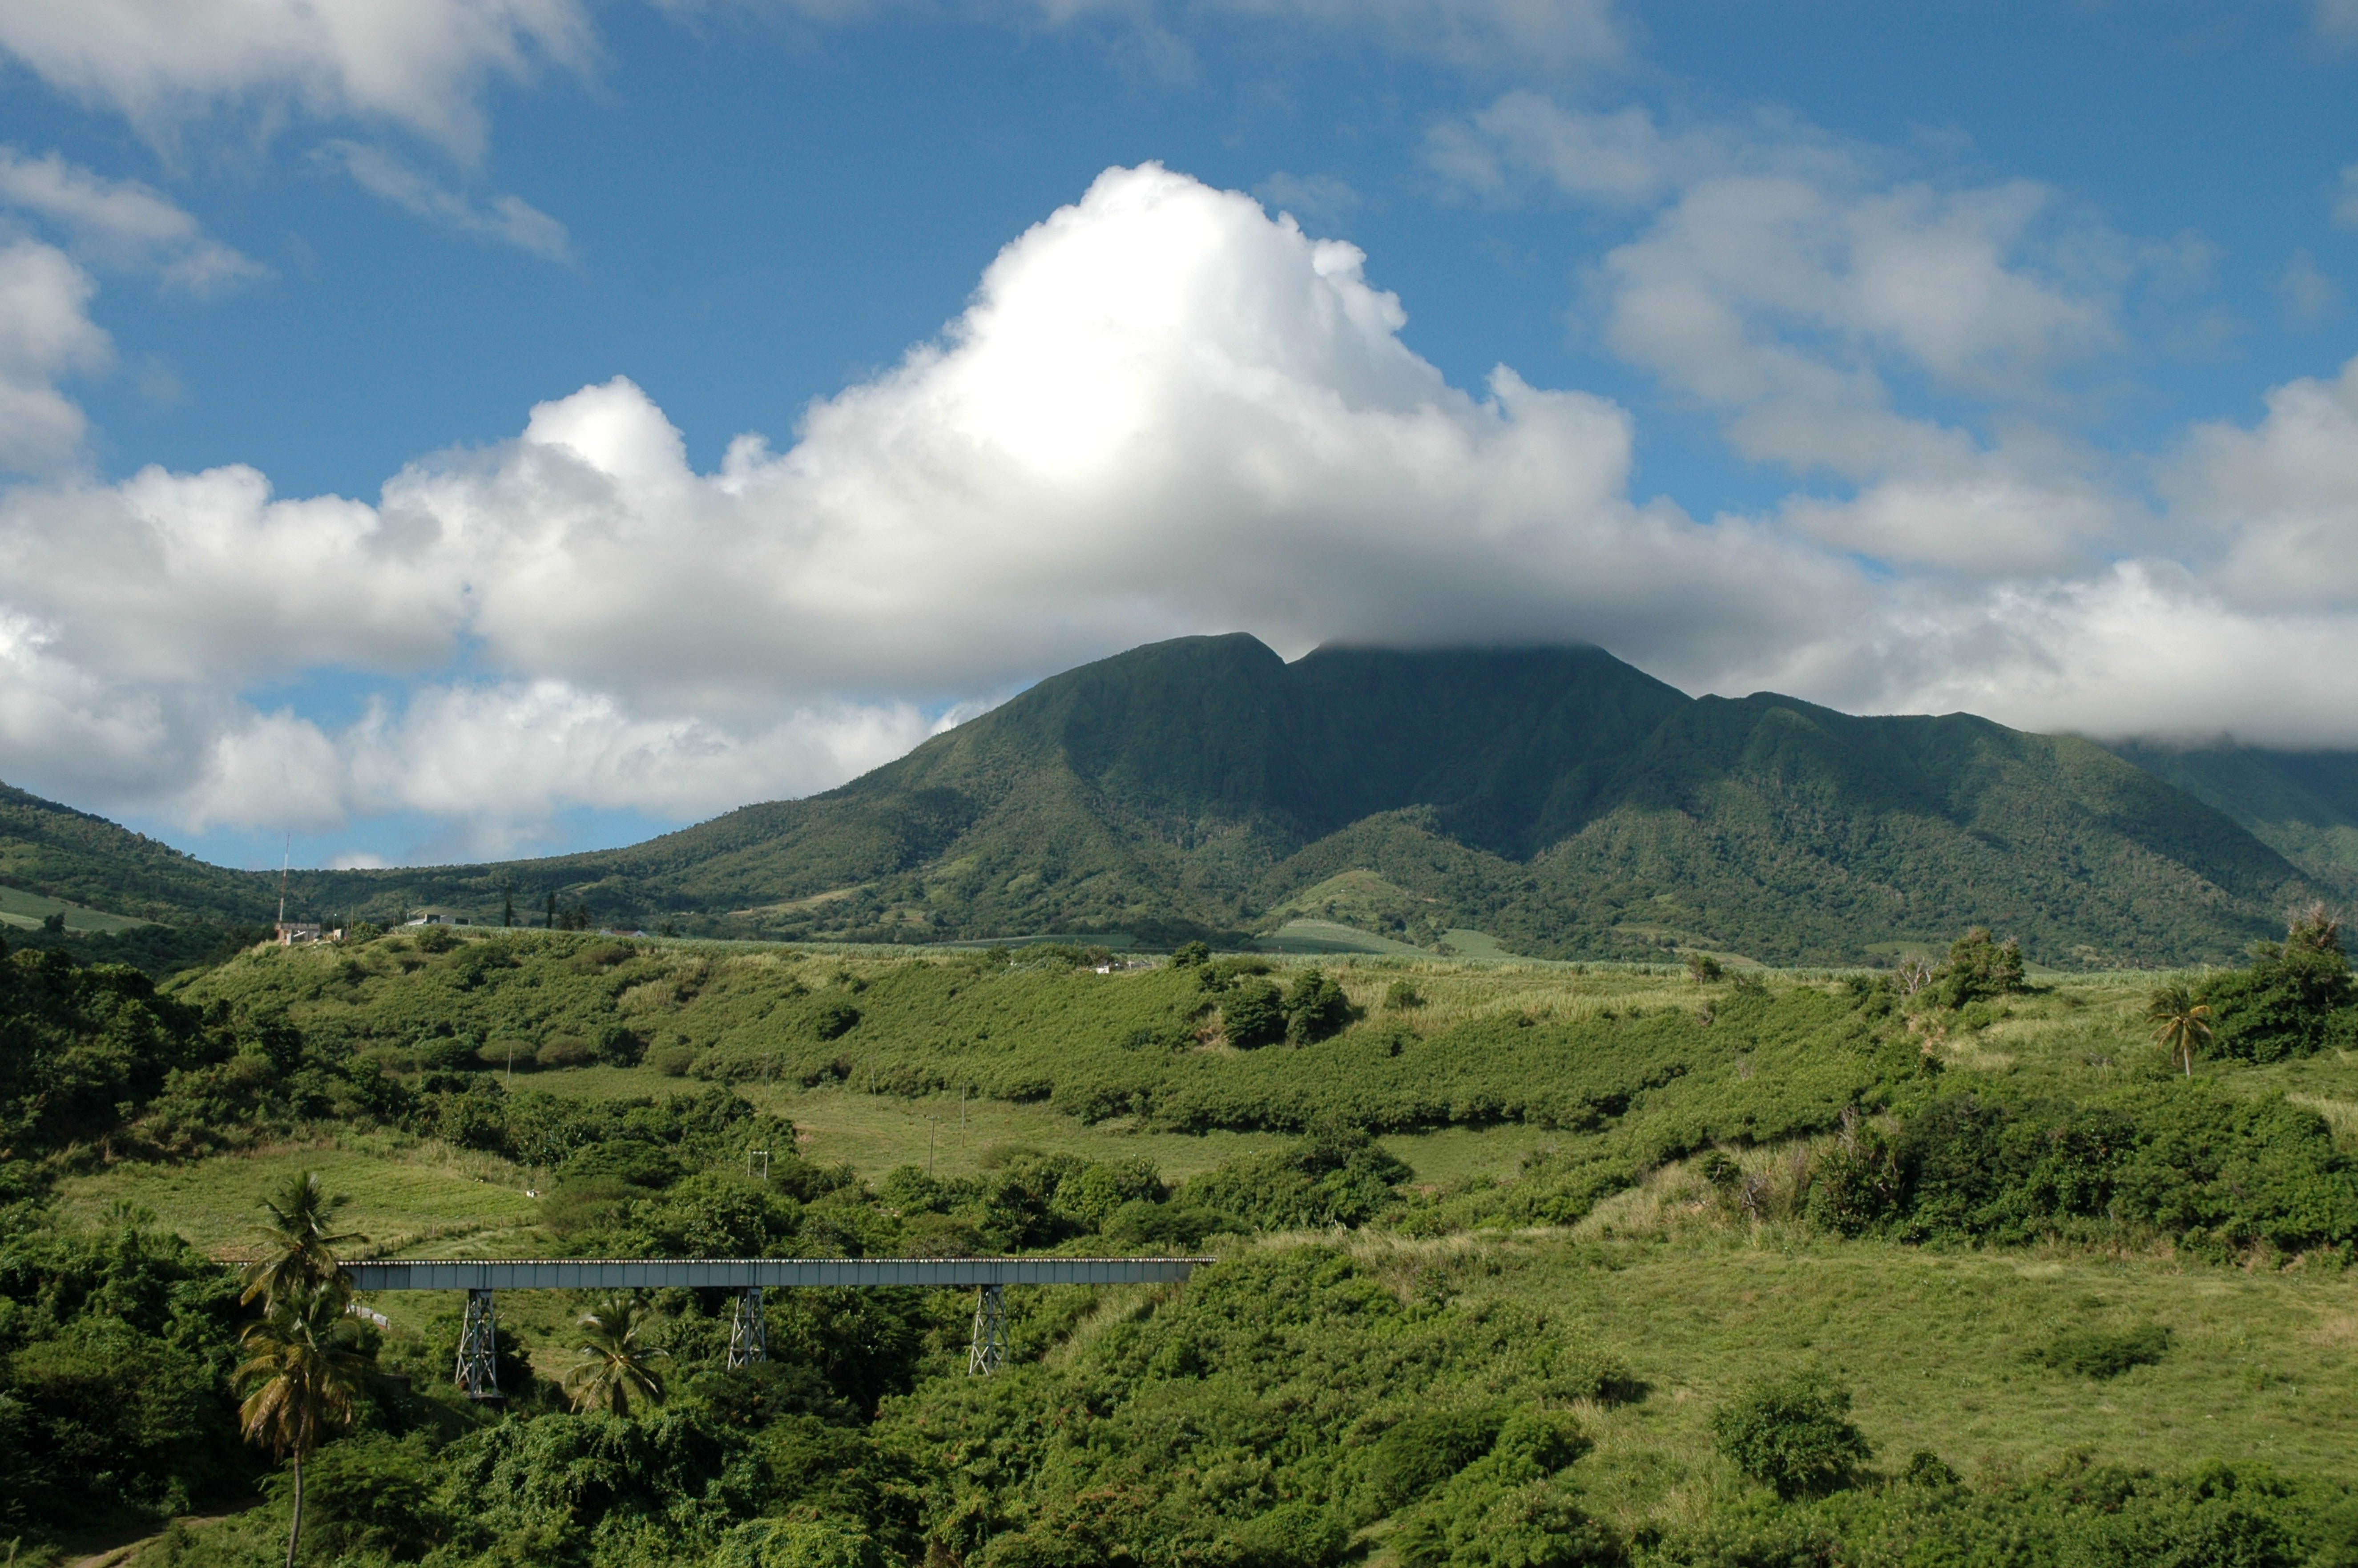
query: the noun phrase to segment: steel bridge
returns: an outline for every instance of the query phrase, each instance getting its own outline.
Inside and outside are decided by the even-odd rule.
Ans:
[[[1208,1258],[1086,1258],[1045,1257],[946,1259],[449,1260],[386,1260],[349,1262],[342,1266],[354,1291],[464,1290],[466,1302],[455,1379],[471,1399],[500,1399],[495,1368],[495,1291],[518,1289],[620,1290],[671,1288],[718,1289],[735,1292],[728,1366],[744,1368],[766,1358],[763,1292],[782,1288],[972,1287],[978,1293],[968,1370],[984,1376],[997,1369],[1006,1356],[1003,1292],[1005,1285],[1145,1283],[1184,1281]]]

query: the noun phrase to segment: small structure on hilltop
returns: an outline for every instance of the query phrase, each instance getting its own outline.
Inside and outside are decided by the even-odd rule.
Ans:
[[[449,908],[431,907],[413,911],[404,925],[410,926],[440,925],[468,925],[473,923],[467,914]]]

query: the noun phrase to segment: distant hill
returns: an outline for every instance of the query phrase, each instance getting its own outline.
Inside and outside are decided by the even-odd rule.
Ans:
[[[2288,752],[2240,747],[2173,748],[2148,742],[2114,744],[2114,752],[2232,818],[2315,881],[2344,896],[2358,895],[2358,753],[2344,752]]]
[[[1859,962],[1941,943],[1976,922],[2017,936],[2046,963],[2180,962],[2235,957],[2314,882],[2223,810],[2087,741],[2026,734],[1971,716],[1857,718],[1773,694],[1694,699],[1593,647],[1412,652],[1325,647],[1290,665],[1252,637],[1231,634],[1156,643],[1069,671],[840,788],[800,801],[759,805],[623,849],[495,865],[297,874],[304,907],[389,918],[417,904],[452,904],[495,922],[508,895],[534,924],[549,893],[598,921],[774,938],[897,941],[1119,932],[1162,942],[1272,931],[1291,917],[1331,922],[1429,947],[1465,929],[1533,957],[1650,957],[1692,947],[1778,962]],[[52,842],[96,858],[79,881],[18,884],[151,918],[167,904],[267,912],[274,879],[205,867],[77,814],[14,795],[60,817],[38,819]]]

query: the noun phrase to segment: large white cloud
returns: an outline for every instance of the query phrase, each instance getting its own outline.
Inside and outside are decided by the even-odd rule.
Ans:
[[[680,434],[637,386],[620,377],[536,406],[515,438],[420,460],[389,481],[377,502],[278,499],[251,469],[23,487],[0,501],[0,775],[96,805],[164,811],[190,823],[330,823],[380,812],[426,813],[477,853],[508,849],[569,806],[628,806],[674,818],[827,785],[905,749],[951,706],[986,701],[1054,669],[1166,634],[1245,628],[1292,653],[1332,637],[1412,643],[1589,638],[1691,689],[1776,687],[1860,708],[1970,708],[2042,727],[2237,731],[2257,740],[2358,740],[2345,690],[2358,641],[2343,591],[2261,548],[2329,556],[2358,495],[2346,459],[2355,381],[2286,388],[2258,427],[2198,432],[2177,460],[2175,557],[2069,566],[2017,540],[1973,573],[1873,546],[2050,507],[2080,485],[2093,514],[2122,505],[2061,451],[2018,438],[2004,455],[2028,475],[2022,497],[1918,493],[1949,434],[1828,507],[1895,510],[1852,543],[1801,504],[1704,523],[1630,492],[1633,421],[1606,399],[1532,386],[1502,366],[1478,395],[1454,387],[1404,343],[1401,304],[1368,282],[1358,250],[1314,240],[1250,200],[1152,166],[1107,171],[1084,196],[1006,247],[961,317],[890,371],[811,407],[789,446],[741,437],[715,472],[691,469]],[[2045,350],[2017,333],[1983,353],[1935,324],[1888,329],[1931,371],[2002,381]],[[338,667],[385,683],[357,722],[327,726],[286,708],[273,684]],[[2101,533],[2102,519],[2023,523],[2021,532]],[[1968,452],[1959,472],[1985,485],[1996,466]],[[2087,330],[2042,304],[2026,317]]]

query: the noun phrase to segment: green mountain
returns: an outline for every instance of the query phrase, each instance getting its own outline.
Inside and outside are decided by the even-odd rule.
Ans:
[[[1690,946],[1776,962],[1853,962],[1942,943],[1973,923],[2020,936],[2032,957],[2054,964],[2223,960],[2278,928],[2285,902],[2309,890],[2294,865],[2215,807],[2084,740],[2026,734],[1970,716],[1861,719],[1772,694],[1694,699],[1593,647],[1418,652],[1325,647],[1290,665],[1249,635],[1160,643],[1067,672],[843,787],[800,801],[759,805],[623,849],[487,866],[298,874],[304,908],[388,918],[416,905],[449,904],[496,922],[508,897],[531,919],[550,894],[590,919],[720,935],[897,942],[1116,931],[1152,940],[1262,932],[1303,916],[1428,946],[1469,930],[1531,956],[1647,957]],[[276,878],[203,868],[157,847],[121,856],[124,893],[209,910],[267,915]],[[87,869],[70,896],[106,907],[105,872]]]
[[[2344,752],[2291,752],[2227,746],[2186,749],[2136,741],[2114,744],[2111,750],[2149,773],[2225,814],[2313,880],[2344,895],[2358,895],[2358,753]]]

